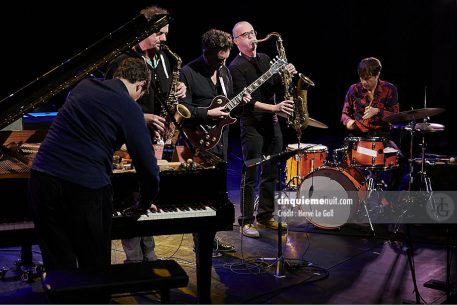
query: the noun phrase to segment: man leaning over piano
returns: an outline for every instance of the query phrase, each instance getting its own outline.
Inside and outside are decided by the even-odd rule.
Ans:
[[[71,92],[51,127],[33,163],[29,182],[28,197],[32,210],[32,214],[42,253],[43,262],[46,269],[54,269],[83,268],[92,270],[107,267],[112,262],[110,258],[112,206],[112,189],[110,180],[113,154],[125,142],[140,178],[141,190],[140,206],[149,208],[152,200],[158,193],[159,183],[159,171],[156,159],[151,148],[151,139],[140,107],[136,102],[148,87],[151,77],[148,68],[142,59],[129,58],[122,62],[116,71],[112,80],[83,79]]]

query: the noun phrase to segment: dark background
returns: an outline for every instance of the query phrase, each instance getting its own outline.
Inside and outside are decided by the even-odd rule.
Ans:
[[[298,71],[311,78],[317,85],[308,91],[308,103],[310,116],[326,124],[330,127],[325,130],[310,128],[305,130],[302,142],[324,142],[328,139],[344,137],[345,131],[339,121],[345,94],[350,84],[358,81],[356,69],[358,63],[363,57],[374,56],[382,60],[383,68],[381,78],[398,86],[401,111],[424,107],[425,89],[427,87],[427,107],[441,107],[446,109],[445,113],[431,117],[431,122],[444,124],[447,131],[426,136],[430,139],[429,152],[453,154],[457,151],[457,141],[453,140],[457,127],[455,114],[457,81],[456,72],[456,28],[457,0],[424,0],[340,1],[336,0],[302,1],[283,0],[268,5],[263,1],[229,1],[207,2],[170,0],[166,1],[129,1],[123,6],[111,1],[63,1],[54,3],[13,1],[1,10],[0,23],[2,46],[2,81],[0,89],[0,96],[4,97],[41,75],[136,16],[143,7],[153,4],[169,9],[174,19],[170,26],[169,46],[182,57],[184,64],[200,55],[200,36],[207,30],[214,27],[230,32],[236,22],[242,20],[250,21],[258,32],[258,39],[273,31],[281,33],[289,62],[293,62]],[[275,56],[274,39],[259,46],[259,51]],[[57,109],[65,96],[56,96],[47,107],[47,111]],[[238,53],[234,47],[231,58]]]

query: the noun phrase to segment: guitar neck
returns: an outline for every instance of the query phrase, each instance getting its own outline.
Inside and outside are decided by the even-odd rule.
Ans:
[[[245,93],[251,93],[254,91],[270,78],[274,73],[271,68],[269,70],[262,75],[256,80],[247,87],[227,103],[225,108],[229,111],[230,111],[240,104]]]

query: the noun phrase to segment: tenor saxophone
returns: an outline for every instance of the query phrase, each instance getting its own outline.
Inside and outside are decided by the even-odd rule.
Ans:
[[[191,114],[187,107],[179,103],[176,93],[178,88],[179,80],[179,75],[182,63],[181,58],[175,53],[171,51],[167,45],[162,45],[162,49],[165,51],[174,59],[176,63],[172,72],[172,79],[168,95],[164,105],[162,105],[160,116],[165,119],[165,123],[166,131],[163,137],[163,142],[166,143],[176,144],[179,134],[179,132],[176,127],[174,123],[181,124],[182,119],[191,117]],[[170,117],[173,116],[174,120]]]
[[[292,114],[287,117],[287,125],[294,128],[297,133],[297,137],[301,139],[301,130],[307,128],[309,121],[309,116],[307,102],[307,94],[309,86],[313,86],[315,85],[313,81],[301,73],[298,74],[299,77],[297,83],[294,89],[292,76],[287,69],[283,68],[279,73],[281,77],[284,88],[284,98],[287,100],[292,100],[294,103],[294,110]],[[272,32],[262,39],[254,41],[257,43],[261,43],[268,40],[272,37],[276,37],[276,44],[278,56],[287,61],[286,54],[281,35],[276,32]]]

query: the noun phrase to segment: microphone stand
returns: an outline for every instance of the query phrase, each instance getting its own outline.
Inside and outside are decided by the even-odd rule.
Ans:
[[[284,278],[285,276],[285,260],[283,255],[282,244],[282,216],[280,216],[278,211],[278,224],[277,237],[278,241],[277,246],[277,257],[276,268],[274,276],[277,278]],[[278,170],[277,171],[277,180],[276,182],[277,186],[277,190],[280,191],[281,189],[281,178],[280,163],[281,163],[280,159],[278,159],[277,166]]]
[[[279,153],[275,155],[267,156],[263,156],[259,158],[247,160],[244,163],[246,167],[251,167],[261,165],[267,162],[271,162],[276,161],[278,166],[276,185],[277,190],[280,191],[281,189],[281,173],[279,169],[281,162],[282,161],[286,160],[301,151],[304,151],[311,148],[316,145],[312,145],[304,148],[298,148],[291,151],[287,151]],[[277,258],[260,258],[260,261],[265,262],[270,261],[274,261],[276,268],[274,276],[277,278],[285,278],[285,267],[286,263],[285,259],[283,255],[282,236],[283,229],[282,228],[282,216],[281,217],[278,212],[278,232],[277,236],[278,240],[277,249]]]

